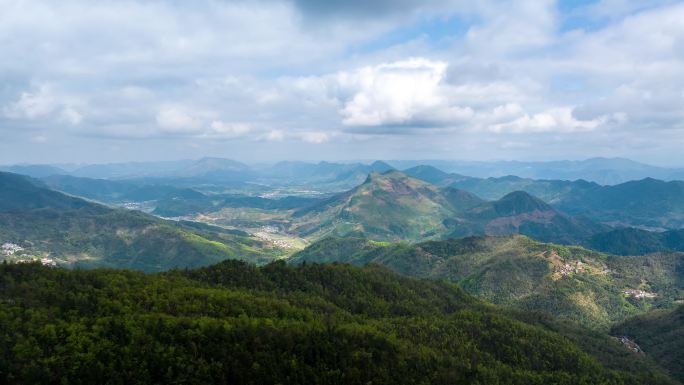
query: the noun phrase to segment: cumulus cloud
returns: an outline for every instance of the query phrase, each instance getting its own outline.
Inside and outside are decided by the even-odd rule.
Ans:
[[[447,66],[446,62],[428,60],[423,58],[414,58],[408,60],[361,68],[353,72],[343,72],[336,75],[335,80],[341,89],[352,90],[348,100],[344,100],[341,112],[344,124],[349,126],[424,125],[428,126],[450,124],[467,120],[474,114],[471,108],[451,104],[444,83]]]
[[[306,133],[302,133],[301,138],[304,141],[310,143],[318,144],[322,143],[327,142],[330,138],[328,134],[323,132],[304,132]]]
[[[229,123],[218,120],[214,120],[210,125],[208,131],[203,134],[203,136],[214,138],[222,138],[227,139],[240,137],[245,135],[251,131],[250,125],[245,123]]]
[[[4,108],[5,116],[14,119],[19,119],[23,118],[30,119],[34,119],[46,116],[52,113],[57,107],[57,102],[53,94],[51,87],[47,85],[39,85],[36,90],[22,92],[18,100],[10,104]]]
[[[161,108],[156,115],[156,121],[160,128],[170,133],[193,133],[200,129],[202,122],[198,119],[192,116],[186,111],[180,107],[167,106]]]
[[[4,115],[8,118],[16,120],[26,119],[27,120],[50,119],[59,119],[71,125],[79,125],[83,119],[83,115],[74,107],[70,103],[72,98],[67,95],[60,95],[48,84],[42,84],[29,91],[23,91],[17,100],[7,105],[3,108]]]
[[[495,132],[502,132],[507,131],[517,133],[542,132],[575,132],[590,131],[595,129],[605,122],[605,117],[589,120],[578,120],[573,115],[573,109],[569,107],[561,107],[530,115],[525,113],[512,121],[490,125],[489,128]],[[495,111],[495,115],[500,113],[500,111]]]

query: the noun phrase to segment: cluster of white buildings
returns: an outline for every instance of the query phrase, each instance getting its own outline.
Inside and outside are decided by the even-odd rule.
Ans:
[[[0,246],[0,250],[5,256],[9,256],[13,255],[17,252],[21,251],[24,249],[22,247],[16,244],[12,243],[5,243]]]
[[[561,267],[559,271],[562,277],[563,276],[567,276],[573,273],[577,274],[586,272],[585,271],[584,266],[582,262],[578,260],[578,261],[575,262],[574,266],[570,263],[566,263]]]
[[[625,289],[622,293],[628,297],[631,297],[639,299],[644,298],[655,298],[657,295],[654,293],[652,293],[637,289]]]

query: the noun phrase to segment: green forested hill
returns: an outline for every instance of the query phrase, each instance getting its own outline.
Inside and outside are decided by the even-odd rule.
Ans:
[[[633,318],[613,328],[612,334],[625,336],[635,341],[644,352],[670,371],[672,375],[680,381],[684,381],[684,305],[672,310],[657,311]]]
[[[594,328],[606,330],[615,322],[643,312],[654,306],[669,306],[676,300],[684,298],[684,253],[664,253],[635,257],[621,257],[600,253],[577,247],[540,243],[523,236],[477,237],[425,242],[412,245],[401,243],[381,243],[358,239],[328,238],[313,244],[292,257],[292,262],[344,262],[362,265],[369,263],[380,264],[400,273],[418,277],[444,279],[457,283],[471,293],[496,303],[520,309],[543,311]],[[654,298],[633,298],[634,294],[625,294],[624,290],[638,290],[655,294]]]
[[[100,270],[63,270],[32,264],[0,265],[0,382],[16,384],[49,383],[91,384],[213,384],[606,384],[674,384],[644,356],[634,355],[606,335],[583,331],[543,317],[510,314],[475,300],[451,284],[401,277],[379,267],[356,268],[346,265],[313,265],[289,267],[281,262],[258,268],[240,262],[228,261],[208,268],[151,275],[126,271]]]
[[[574,194],[566,195],[555,204],[558,208],[572,214],[584,214],[597,221],[617,223],[627,226],[644,226],[665,229],[675,229],[684,227],[684,181],[673,181],[667,182],[650,178],[628,182],[613,186],[601,186]]]
[[[1,256],[13,260],[30,259],[36,257],[48,258],[59,264],[80,267],[112,267],[156,271],[179,267],[190,267],[207,265],[229,258],[242,258],[257,262],[267,262],[284,252],[244,233],[229,232],[221,229],[162,220],[140,212],[114,209],[60,193],[37,185],[30,179],[14,174],[0,173],[0,244],[11,243],[21,246],[24,250],[10,256]]]
[[[621,255],[638,255],[657,252],[678,251],[684,251],[684,229],[674,230],[659,232],[648,231],[634,228],[619,228],[607,232],[594,234],[585,245],[594,249]]]

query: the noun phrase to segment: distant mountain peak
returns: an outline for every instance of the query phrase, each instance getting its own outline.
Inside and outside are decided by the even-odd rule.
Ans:
[[[394,167],[383,161],[377,160],[370,164],[370,168],[375,171],[384,172],[391,170],[394,170]]]
[[[500,214],[505,215],[515,215],[535,211],[555,211],[553,208],[541,200],[526,192],[522,191],[515,191],[506,195],[494,203],[495,210]]]

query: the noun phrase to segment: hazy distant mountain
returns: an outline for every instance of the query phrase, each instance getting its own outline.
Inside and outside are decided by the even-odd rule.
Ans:
[[[45,165],[28,165],[4,166],[5,170],[38,177],[60,174],[103,179],[137,178],[144,177],[185,178],[204,178],[203,183],[214,178],[216,182],[237,181],[266,181],[280,184],[317,186],[329,190],[345,190],[361,183],[369,172],[383,172],[393,169],[404,169],[410,175],[440,186],[457,182],[462,183],[474,178],[499,178],[513,175],[523,179],[570,180],[582,179],[604,185],[611,185],[648,177],[665,180],[684,179],[684,169],[658,167],[620,158],[594,158],[580,161],[523,162],[513,161],[480,162],[472,161],[430,160],[413,161],[409,160],[377,161],[369,164],[356,162],[348,163],[323,162],[315,163],[292,161],[281,162],[268,166],[251,166],[229,159],[209,157],[197,160],[164,161],[158,162],[136,162],[60,167]],[[495,197],[504,196],[507,191]]]
[[[656,167],[622,158],[592,158],[587,160],[577,161],[558,161],[536,162],[504,161],[481,162],[472,161],[427,160],[405,161],[387,161],[393,166],[400,169],[404,169],[420,165],[430,165],[445,171],[479,178],[500,177],[514,175],[523,178],[541,179],[572,180],[582,179],[604,185],[616,184],[649,177],[665,180],[673,180],[684,179],[684,169]]]
[[[258,174],[261,179],[272,183],[322,189],[329,191],[341,191],[350,189],[362,183],[370,172],[382,173],[393,169],[389,164],[377,161],[370,164],[356,163],[337,163],[325,162],[313,163],[288,161],[278,163],[272,166],[258,170]]]
[[[525,191],[549,203],[554,203],[563,196],[600,186],[595,183],[582,180],[571,181],[561,180],[540,180],[509,175],[501,177],[494,177],[484,178],[470,177],[454,173],[448,173],[440,170],[435,167],[426,165],[419,165],[403,171],[409,175],[439,186],[449,186],[468,191],[488,200],[495,200],[515,191]]]
[[[139,162],[85,165],[76,169],[69,174],[74,176],[104,179],[129,178],[148,176],[167,176],[196,162],[193,160],[181,160],[177,161]]]
[[[680,251],[684,252],[684,229],[661,232],[648,231],[635,228],[621,228],[605,232],[596,234],[587,241],[586,245],[594,249],[620,255],[639,255],[657,252],[672,251]]]
[[[656,303],[665,306],[672,305],[684,288],[684,254],[679,253],[632,257],[617,257],[581,248],[540,243],[523,236],[475,237],[424,242],[410,245],[403,243],[380,243],[357,238],[328,238],[312,244],[293,256],[291,260],[296,263],[308,262],[321,263],[340,262],[361,265],[372,263],[381,265],[403,274],[422,278],[443,279],[457,283],[467,291],[489,301],[529,311],[533,310],[545,312],[594,328],[607,329],[612,323],[646,311]],[[623,290],[644,288],[642,282],[650,282],[649,290],[658,294],[657,299],[635,300],[625,296]]]
[[[73,195],[107,203],[136,202],[178,198],[187,199],[192,199],[205,196],[199,192],[188,188],[179,188],[173,186],[141,183],[128,180],[112,180],[77,177],[66,175],[53,175],[40,180],[53,189]]]
[[[0,173],[0,244],[7,242],[20,245],[27,256],[49,257],[66,266],[134,268],[149,271],[163,270],[175,267],[187,267],[207,265],[229,258],[243,258],[258,262],[268,261],[281,251],[244,233],[240,234],[206,226],[165,221],[141,212],[110,208],[44,188],[26,177],[14,174]]]
[[[560,209],[572,214],[582,214],[595,220],[625,226],[637,226],[666,229],[684,228],[684,182],[678,181],[666,182],[648,178],[637,181],[632,181],[613,186],[604,186],[596,187],[563,196],[554,205]]]
[[[230,159],[205,157],[174,172],[172,176],[184,178],[203,178],[208,180],[217,179],[217,180],[230,179],[245,180],[250,178],[250,167],[244,164]]]
[[[445,187],[451,185],[455,187],[457,183],[473,180],[479,180],[479,178],[475,178],[453,173],[447,173],[435,167],[427,165],[419,165],[403,170],[403,172],[412,177],[422,180],[440,187]],[[486,197],[478,194],[480,196],[486,199]]]
[[[3,171],[18,174],[26,175],[31,177],[38,178],[54,175],[63,174],[67,174],[68,172],[61,168],[55,166],[49,165],[14,165],[12,166],[0,166],[0,171]]]

